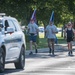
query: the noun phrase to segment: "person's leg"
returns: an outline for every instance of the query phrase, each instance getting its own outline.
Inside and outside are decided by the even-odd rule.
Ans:
[[[30,51],[29,55],[33,54],[32,49],[32,41],[30,41]]]
[[[29,55],[33,54],[32,49],[32,41],[30,41],[30,51]]]
[[[70,50],[71,52],[70,47],[70,39],[71,38],[67,37],[67,41],[68,51],[68,55],[72,54],[71,53]]]
[[[69,53],[67,54],[72,55],[72,43],[70,42],[68,43],[68,47]]]
[[[37,46],[36,42],[33,42],[33,43],[35,47],[35,53],[39,52],[37,50]]]
[[[69,39],[68,37],[68,47],[69,53],[67,54],[72,55],[72,42],[73,40],[71,36]]]
[[[72,50],[72,43],[70,41],[69,45],[69,49]]]
[[[68,49],[69,51],[69,41],[67,44]]]
[[[32,42],[32,36],[29,36],[30,42],[30,51],[29,55],[33,54],[32,53],[32,44],[33,40]]]
[[[72,42],[70,42],[70,48],[71,52],[70,50],[72,56],[73,53],[72,50]]]
[[[70,43],[68,41],[68,55],[70,55]]]
[[[35,49],[35,53],[39,52],[37,50],[37,46],[36,42],[37,38],[36,40],[37,36],[33,36],[33,42]]]
[[[51,53],[51,44],[50,39],[47,39],[49,49],[49,53]]]
[[[72,45],[73,37],[71,37],[71,55],[73,55]]]
[[[52,53],[54,56],[54,39],[51,40],[52,46]]]

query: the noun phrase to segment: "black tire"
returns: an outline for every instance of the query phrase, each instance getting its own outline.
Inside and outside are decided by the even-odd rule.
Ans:
[[[0,73],[4,72],[5,62],[5,54],[3,49],[1,47],[0,50]]]
[[[24,69],[25,63],[25,48],[23,47],[22,46],[21,50],[18,62],[15,62],[14,64],[17,70],[18,69]]]

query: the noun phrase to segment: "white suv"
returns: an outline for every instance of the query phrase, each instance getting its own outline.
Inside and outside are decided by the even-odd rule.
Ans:
[[[25,63],[25,48],[26,50],[25,36],[21,29],[21,28],[18,22],[15,18],[6,16],[0,15],[0,72],[3,72],[4,71],[5,63],[9,63],[13,62],[17,70],[18,69],[24,69]]]

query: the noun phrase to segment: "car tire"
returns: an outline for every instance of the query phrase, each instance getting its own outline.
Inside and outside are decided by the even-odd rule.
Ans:
[[[18,62],[16,62],[14,63],[17,70],[18,69],[24,69],[25,63],[25,48],[23,47],[22,46],[21,50]]]
[[[4,72],[5,62],[5,54],[3,49],[1,47],[0,50],[0,73]]]

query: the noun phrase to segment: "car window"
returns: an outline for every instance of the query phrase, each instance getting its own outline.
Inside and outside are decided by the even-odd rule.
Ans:
[[[16,28],[12,21],[13,20],[8,20],[9,26],[14,28],[14,29],[16,32]]]
[[[13,20],[13,22],[15,25],[18,31],[22,31],[21,30],[19,23],[17,21]]]
[[[3,24],[1,19],[0,22],[0,28],[2,24]]]
[[[5,22],[5,31],[7,31],[7,27],[9,27],[8,21],[6,19]]]
[[[3,28],[3,22],[0,18],[0,27]]]

